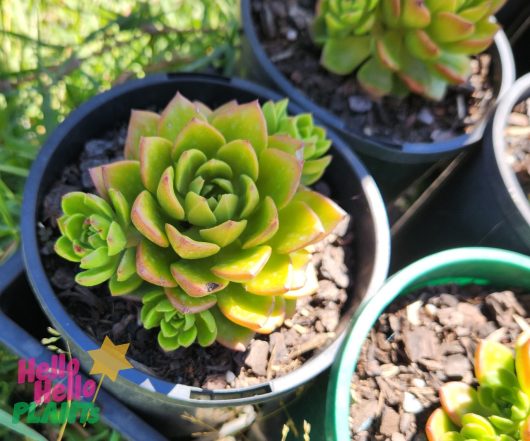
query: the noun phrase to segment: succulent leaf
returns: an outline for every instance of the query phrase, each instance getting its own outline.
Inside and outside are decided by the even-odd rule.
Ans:
[[[135,160],[139,160],[140,138],[154,136],[157,134],[160,116],[156,113],[148,111],[138,110],[132,110],[127,131],[127,135],[125,143],[124,154],[125,159]]]

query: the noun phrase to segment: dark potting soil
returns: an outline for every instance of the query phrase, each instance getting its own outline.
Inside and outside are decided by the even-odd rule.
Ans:
[[[403,100],[389,97],[374,101],[362,91],[354,75],[339,76],[326,71],[319,63],[321,50],[312,42],[310,30],[314,15],[315,0],[253,0],[251,4],[258,37],[271,60],[294,85],[318,104],[338,116],[351,130],[398,144],[405,142],[429,142],[450,139],[471,131],[482,120],[493,103],[495,95],[490,63],[496,61],[487,51],[472,60],[472,74],[467,83],[450,87],[445,97],[438,103],[412,94]]]
[[[432,411],[439,407],[438,390],[447,381],[462,381],[476,387],[474,376],[474,354],[477,343],[482,339],[490,338],[512,346],[523,327],[529,327],[530,296],[518,291],[496,291],[488,287],[472,285],[464,286],[449,285],[424,289],[393,302],[379,318],[363,346],[356,372],[352,379],[352,404],[350,414],[350,428],[353,441],[383,440],[402,441],[425,440],[425,424]]]
[[[78,266],[64,260],[54,253],[53,246],[60,234],[55,220],[61,215],[60,203],[62,195],[70,191],[80,190],[96,193],[87,170],[91,167],[121,159],[126,132],[125,128],[112,133],[107,138],[88,141],[78,161],[64,168],[62,174],[49,191],[44,199],[38,226],[42,260],[47,274],[60,300],[79,326],[98,342],[102,342],[105,336],[109,336],[116,344],[131,343],[128,354],[134,366],[157,377],[177,383],[212,389],[222,389],[248,386],[281,376],[299,367],[316,351],[334,339],[342,309],[347,300],[347,292],[353,281],[350,277],[353,261],[351,242],[353,238],[348,220],[339,226],[336,232],[315,247],[314,263],[319,277],[319,292],[313,296],[299,300],[296,314],[271,335],[257,335],[246,352],[232,351],[216,343],[208,348],[203,348],[197,345],[167,353],[160,349],[157,342],[157,330],[147,330],[142,327],[139,317],[141,300],[133,296],[111,297],[106,284],[90,288],[78,285],[74,281]],[[325,183],[319,183],[316,189],[323,193],[330,193]]]
[[[530,99],[527,99],[515,106],[507,121],[507,126],[505,132],[507,158],[513,169],[524,191],[530,200]]]

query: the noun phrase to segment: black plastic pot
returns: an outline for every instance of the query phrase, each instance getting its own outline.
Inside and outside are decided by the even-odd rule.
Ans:
[[[482,149],[464,157],[458,158],[452,166],[453,171],[427,190],[424,201],[414,206],[393,226],[393,269],[398,269],[422,256],[450,247],[479,245],[504,248],[530,255],[530,205],[514,173],[505,159],[504,130],[507,118],[516,103],[530,96],[530,74],[518,80],[510,91],[499,104],[486,130]]]
[[[339,337],[329,346],[322,349],[299,369],[283,377],[255,386],[238,389],[213,391],[164,381],[136,369],[122,371],[116,382],[104,382],[104,386],[128,404],[153,418],[159,428],[176,437],[185,435],[205,428],[181,419],[180,415],[185,412],[212,425],[223,418],[225,408],[259,403],[262,417],[275,411],[276,417],[286,419],[278,410],[284,402],[298,394],[303,387],[331,364],[342,339],[342,332],[362,298],[373,294],[385,280],[389,259],[389,231],[383,203],[375,183],[357,158],[338,137],[332,133],[334,159],[324,179],[330,184],[333,198],[354,216],[356,269],[353,277],[356,283],[340,325]],[[110,129],[126,123],[132,108],[164,107],[178,90],[190,99],[200,100],[213,107],[233,99],[241,101],[280,99],[278,95],[264,88],[242,80],[200,75],[165,75],[161,74],[126,83],[96,97],[86,103],[73,113],[55,130],[41,150],[30,172],[24,195],[22,229],[24,257],[30,281],[46,313],[56,327],[69,339],[74,353],[86,366],[89,362],[85,351],[96,348],[97,343],[88,337],[67,313],[54,292],[44,271],[39,251],[36,226],[42,201],[48,189],[64,167],[78,156],[85,141],[100,136]],[[278,432],[282,426],[271,417],[266,424]],[[299,113],[299,107],[291,105],[290,112]]]
[[[25,277],[22,256],[22,252],[17,252],[0,267],[0,343],[17,355],[26,359],[35,358],[37,364],[43,362],[50,364],[52,353],[38,342],[37,337],[45,337],[47,321],[38,307]],[[98,395],[97,404],[101,411],[102,422],[119,432],[125,438],[132,441],[142,441],[147,440],[162,441],[166,439],[120,402],[103,390]],[[31,328],[29,331],[37,335],[33,336],[26,329],[28,324]],[[21,321],[25,327],[20,326]]]
[[[254,24],[251,8],[251,0],[241,0],[241,13],[244,32],[242,65],[241,69],[243,75],[273,87],[298,104],[306,111],[311,112],[315,118],[334,130],[357,152],[376,181],[385,199],[390,202],[418,178],[439,162],[448,161],[467,148],[481,140],[487,119],[477,125],[472,132],[448,140],[429,143],[406,143],[398,145],[389,141],[368,137],[360,131],[354,131],[347,127],[343,121],[326,109],[318,105],[290,82],[271,61],[260,42]],[[515,70],[513,56],[509,43],[504,32],[499,31],[495,38],[492,67],[496,81],[496,95],[500,96],[511,87],[515,79]]]

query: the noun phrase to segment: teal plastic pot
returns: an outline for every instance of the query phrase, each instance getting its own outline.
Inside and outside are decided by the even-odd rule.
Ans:
[[[457,248],[433,254],[415,262],[393,275],[377,293],[362,304],[353,320],[339,357],[333,365],[327,394],[325,430],[327,441],[350,441],[350,433],[348,421],[350,405],[350,385],[364,340],[383,311],[399,296],[408,294],[423,287],[440,285],[450,283],[491,285],[500,287],[521,288],[530,290],[530,258],[521,254],[494,248],[475,248]]]

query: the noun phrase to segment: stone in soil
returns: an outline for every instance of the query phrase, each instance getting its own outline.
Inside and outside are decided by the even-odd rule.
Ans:
[[[509,290],[498,291],[485,287],[472,285],[464,286],[448,285],[428,288],[398,299],[380,316],[362,347],[361,353],[351,385],[352,399],[349,424],[353,440],[398,441],[425,440],[424,427],[432,411],[439,406],[438,390],[447,381],[461,381],[476,386],[473,371],[474,355],[477,343],[486,336],[512,346],[525,323],[529,324],[530,293]]]
[[[336,115],[352,130],[399,144],[406,142],[425,142],[440,141],[470,132],[485,116],[494,103],[494,70],[492,64],[500,62],[486,52],[471,60],[471,76],[466,84],[450,87],[445,97],[439,102],[434,102],[412,94],[404,99],[386,97],[378,102],[371,100],[360,87],[354,75],[339,76],[326,71],[320,64],[321,49],[314,44],[311,35],[311,24],[313,20],[316,0],[253,0],[251,4],[254,22],[260,42],[277,68],[299,89],[318,104]],[[297,39],[291,38],[296,33]]]
[[[105,336],[110,336],[116,344],[131,343],[128,354],[135,367],[154,376],[173,382],[212,389],[219,389],[248,386],[279,377],[299,367],[314,354],[331,342],[343,309],[346,305],[353,281],[350,276],[354,265],[351,243],[353,239],[351,225],[346,221],[320,245],[314,257],[319,280],[320,291],[310,298],[300,299],[297,313],[275,332],[269,336],[257,335],[244,353],[233,351],[216,344],[204,349],[198,345],[166,353],[159,348],[156,330],[147,330],[142,327],[139,318],[141,300],[133,296],[111,297],[106,284],[89,288],[75,285],[74,276],[79,270],[77,266],[58,257],[52,249],[59,233],[55,219],[61,215],[61,196],[70,191],[95,192],[92,184],[87,178],[89,167],[96,163],[108,163],[122,158],[126,129],[121,128],[98,139],[88,141],[77,162],[64,167],[62,174],[45,195],[41,209],[38,230],[43,264],[58,297],[78,325],[96,342],[102,342]],[[331,190],[325,182],[318,182],[318,189],[329,194]]]

